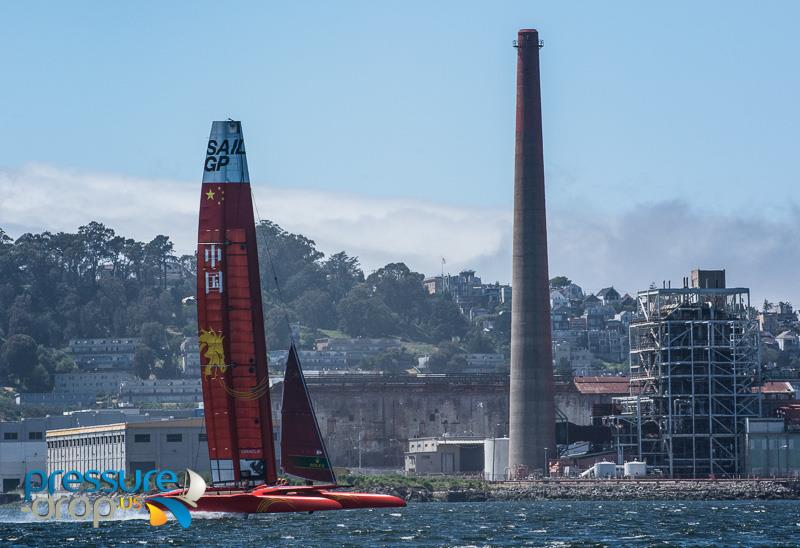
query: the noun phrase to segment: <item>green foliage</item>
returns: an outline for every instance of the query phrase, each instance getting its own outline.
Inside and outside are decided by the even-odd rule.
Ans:
[[[455,343],[450,342],[440,344],[438,348],[430,357],[428,363],[428,367],[431,373],[442,374],[450,374],[462,372],[465,368],[467,364],[464,355],[464,351],[460,346]]]
[[[415,357],[405,349],[401,348],[387,351],[374,356],[363,359],[359,365],[361,369],[377,371],[382,371],[387,373],[396,375],[405,373],[405,371],[417,365],[417,361]]]
[[[482,329],[475,327],[468,334],[465,341],[467,353],[495,353],[495,345],[494,343],[488,334],[484,333]]]
[[[37,346],[35,360],[28,344],[27,360],[19,363],[30,366],[23,372],[0,371],[18,389],[32,390],[49,389],[53,373],[73,371],[75,366],[62,350],[71,338],[118,337],[144,335],[162,363],[161,373],[175,374],[181,329],[196,318],[195,311],[181,305],[181,299],[195,293],[194,264],[193,257],[177,259],[173,252],[173,245],[167,236],[161,235],[146,243],[116,235],[114,231],[97,222],[90,222],[75,233],[56,233],[24,234],[14,242],[0,229],[0,333],[29,336]],[[185,266],[185,277],[168,280],[169,266],[179,267]],[[176,335],[168,335],[164,326],[174,326]]]
[[[333,299],[330,293],[322,289],[310,289],[305,291],[293,301],[291,306],[296,313],[298,317],[303,318],[303,324],[313,328],[334,328],[337,324],[336,310],[333,304]]]
[[[400,318],[389,308],[380,295],[374,292],[365,284],[359,284],[350,291],[338,304],[337,309],[339,316],[339,328],[352,336],[379,337],[399,334]]]
[[[52,387],[51,374],[72,371],[76,368],[74,362],[64,352],[38,345],[34,339],[28,335],[19,334],[8,337],[0,347],[0,380],[17,388],[32,392],[38,392],[49,391]]]
[[[565,276],[557,276],[549,280],[550,286],[554,288],[561,288],[569,286],[573,282]]]
[[[462,337],[466,334],[469,324],[466,318],[462,315],[457,306],[449,297],[440,295],[431,297],[430,302],[430,312],[424,323],[425,329],[429,335],[429,340],[435,343],[452,340],[454,338]]]
[[[140,346],[135,350],[133,366],[135,374],[142,379],[148,379],[154,371],[157,357],[156,352],[148,346]]]
[[[35,340],[30,336],[22,334],[17,334],[8,337],[3,346],[0,358],[3,370],[10,378],[19,379],[24,379],[30,371],[38,365],[37,345]]]
[[[69,339],[138,336],[144,341],[136,356],[136,374],[144,378],[153,375],[162,378],[178,376],[179,348],[182,337],[196,333],[196,307],[192,301],[184,305],[181,300],[196,293],[196,263],[194,255],[176,257],[169,237],[160,234],[146,243],[127,238],[98,222],[91,222],[72,232],[25,234],[14,241],[0,228],[0,335],[3,348],[13,336],[28,336],[34,343],[12,342],[11,349],[25,359],[0,364],[1,378],[18,389],[49,387],[53,373],[75,370],[75,366],[63,351]],[[257,225],[262,294],[265,312],[265,327],[270,349],[288,348],[289,324],[301,324],[301,345],[308,348],[324,332],[357,337],[400,337],[412,344],[432,344],[463,339],[468,350],[490,351],[502,345],[503,335],[469,333],[469,324],[450,297],[429,295],[422,286],[423,276],[400,262],[390,263],[365,277],[357,259],[342,251],[326,257],[308,237],[288,232],[268,220]],[[386,367],[397,371],[410,362],[408,351],[384,358]],[[175,270],[183,273],[183,277],[170,277]]]

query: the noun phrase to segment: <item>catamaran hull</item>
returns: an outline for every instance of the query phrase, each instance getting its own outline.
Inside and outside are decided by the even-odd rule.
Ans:
[[[209,495],[201,497],[197,502],[197,507],[193,511],[236,513],[273,513],[322,511],[343,509],[343,505],[334,500],[321,497],[307,496],[279,496],[244,494],[237,495]]]
[[[403,499],[390,495],[363,493],[340,492],[320,491],[320,496],[333,500],[339,503],[343,509],[385,508],[394,507],[405,507],[406,503]]]
[[[406,503],[402,498],[387,495],[364,493],[340,492],[302,486],[281,486],[260,488],[244,492],[211,492],[200,497],[196,502],[197,507],[188,509],[195,512],[250,513],[272,513],[305,512],[350,509],[405,507]],[[185,494],[183,490],[157,495],[164,498],[178,498]]]

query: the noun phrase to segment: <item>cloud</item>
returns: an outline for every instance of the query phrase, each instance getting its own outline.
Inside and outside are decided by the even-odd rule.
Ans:
[[[576,211],[562,206],[549,209],[550,275],[565,274],[592,292],[609,284],[631,293],[667,279],[678,282],[693,268],[727,268],[729,285],[751,287],[754,305],[762,299],[800,301],[795,274],[800,261],[800,214],[766,220],[754,215],[726,215],[705,213],[678,200],[636,205],[623,213],[605,214],[599,207],[581,206]],[[441,257],[446,259],[445,271],[473,268],[487,281],[510,282],[512,217],[510,209],[453,206],[420,200],[380,198],[310,189],[289,188],[253,183],[257,209],[261,218],[273,220],[289,231],[307,235],[327,254],[343,250],[358,257],[367,272],[393,261],[404,261],[413,269],[433,275],[441,270]],[[146,241],[159,233],[171,236],[179,253],[193,251],[200,189],[197,182],[139,179],[110,174],[76,172],[42,165],[30,165],[18,170],[0,170],[0,226],[15,237],[26,231],[72,231],[91,220],[99,220],[124,235]]]

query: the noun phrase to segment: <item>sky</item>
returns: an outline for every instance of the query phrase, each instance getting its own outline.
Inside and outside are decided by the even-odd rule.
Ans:
[[[69,230],[96,219],[128,236],[146,240],[161,232],[172,236],[180,253],[192,250],[203,152],[212,119],[242,119],[258,214],[314,239],[322,251],[357,254],[367,272],[395,260],[427,274],[457,270],[472,267],[487,281],[510,282],[516,53],[511,44],[520,28],[537,28],[543,41],[541,72],[551,275],[565,274],[592,292],[609,284],[631,293],[663,280],[679,281],[693,268],[727,268],[729,285],[751,287],[753,300],[800,300],[796,270],[800,262],[798,181],[800,128],[800,51],[796,29],[800,5],[795,2],[451,2],[12,2],[3,7],[5,53],[0,84],[0,227],[15,237],[26,231]]]

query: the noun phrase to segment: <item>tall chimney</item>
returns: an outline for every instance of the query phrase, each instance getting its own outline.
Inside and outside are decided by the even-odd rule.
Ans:
[[[554,396],[548,266],[539,62],[540,43],[536,29],[519,30],[517,45],[517,95],[515,160],[512,295],[509,461],[511,473],[525,475],[536,469],[545,469],[547,459],[556,457]]]

